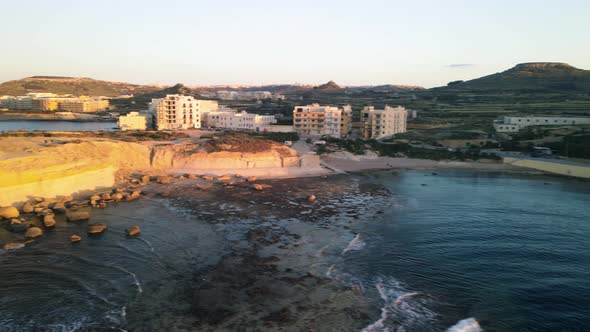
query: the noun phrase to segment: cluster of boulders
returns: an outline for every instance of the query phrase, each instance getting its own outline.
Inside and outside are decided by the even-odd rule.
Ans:
[[[63,215],[68,222],[88,221],[91,217],[89,208],[104,208],[111,202],[131,201],[141,197],[142,191],[136,188],[140,185],[144,185],[150,182],[150,176],[142,176],[136,184],[132,183],[128,188],[116,188],[109,192],[104,192],[92,195],[87,200],[76,200],[71,196],[61,196],[57,198],[48,198],[36,197],[22,205],[20,210],[14,206],[0,207],[0,225],[10,231],[16,233],[24,233],[24,239],[17,242],[6,243],[3,249],[14,249],[21,248],[44,234],[44,230],[56,227],[56,215]],[[102,234],[107,228],[107,224],[89,224],[87,230],[88,235]],[[139,227],[135,226],[127,233],[131,236],[139,234]],[[75,234],[69,237],[71,242],[78,242],[82,238]]]

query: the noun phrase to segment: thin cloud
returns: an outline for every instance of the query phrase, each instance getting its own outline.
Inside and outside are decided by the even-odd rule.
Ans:
[[[478,66],[475,64],[465,63],[462,63],[458,64],[452,64],[446,65],[446,67],[451,68],[462,68],[473,67]]]

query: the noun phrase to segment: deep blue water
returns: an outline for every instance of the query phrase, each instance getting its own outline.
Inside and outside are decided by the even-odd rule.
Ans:
[[[280,259],[279,268],[273,273],[277,280],[296,280],[288,291],[312,294],[301,307],[318,311],[304,318],[324,326],[316,331],[445,331],[464,319],[464,328],[450,331],[586,331],[590,323],[590,182],[565,178],[488,173],[407,171],[396,173],[380,172],[321,179],[299,179],[272,181],[273,188],[260,192],[237,188],[219,193],[190,189],[196,199],[186,211],[162,198],[143,198],[135,202],[114,204],[103,210],[93,210],[92,222],[106,222],[110,229],[100,237],[85,237],[85,224],[67,223],[58,215],[58,226],[22,250],[0,251],[0,331],[155,331],[159,330],[198,331],[202,322],[193,316],[200,301],[213,300],[200,298],[198,290],[212,288],[223,307],[238,311],[218,323],[248,321],[245,330],[275,331],[277,325],[265,325],[259,318],[280,308],[277,304],[281,297],[269,293],[268,305],[258,297],[238,297],[227,274],[249,273],[252,262],[222,258],[230,252],[240,257],[251,247],[250,230],[267,229],[296,234],[296,245],[285,243],[286,248],[253,246]],[[320,296],[329,284],[336,300],[361,298],[359,310],[368,314],[343,323],[334,304]],[[330,280],[317,285],[300,282],[292,276],[309,274]],[[319,199],[312,205],[299,207],[297,197],[314,191]],[[140,238],[125,238],[124,228],[137,224],[143,229]],[[0,242],[13,241],[18,235],[0,229]],[[76,233],[84,236],[80,244],[69,245],[67,237]],[[336,296],[345,289],[354,290],[354,295]],[[258,280],[262,275],[242,275],[247,279]],[[299,326],[289,330],[304,330]]]
[[[362,249],[354,252],[346,259],[345,270],[365,282],[375,280],[382,285],[390,284],[407,292],[419,292],[416,300],[408,299],[407,303],[410,310],[413,302],[421,297],[424,308],[416,306],[418,319],[428,319],[431,313],[445,326],[449,326],[461,318],[474,317],[485,331],[588,331],[590,324],[590,182],[551,177],[526,177],[481,173],[443,172],[433,175],[429,172],[409,171],[396,176],[384,173],[366,175],[363,180],[383,185],[393,193],[394,208],[384,209],[379,220],[371,220],[355,227],[365,245]],[[390,325],[396,327],[395,320],[388,318]]]
[[[0,132],[19,130],[26,130],[30,131],[35,130],[58,131],[82,131],[105,130],[112,130],[116,129],[117,125],[115,122],[86,122],[64,121],[23,120],[7,120],[5,121],[0,121]]]

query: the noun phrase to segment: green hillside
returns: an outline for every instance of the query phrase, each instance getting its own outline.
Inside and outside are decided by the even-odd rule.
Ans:
[[[10,95],[15,96],[20,95],[24,95],[31,92],[49,92],[59,94],[70,94],[78,96],[83,95],[113,97],[126,94],[142,94],[152,92],[162,88],[161,87],[148,85],[138,85],[120,82],[114,82],[97,80],[89,78],[46,76],[34,76],[18,80],[8,81],[0,84],[0,95]]]
[[[583,70],[564,63],[539,62],[537,63],[527,63],[519,64],[512,68],[502,72],[467,81],[458,81],[449,83],[446,87],[434,88],[433,91],[455,91],[464,92],[469,91],[476,92],[487,91],[536,92],[556,92],[579,93],[590,93],[590,70]]]

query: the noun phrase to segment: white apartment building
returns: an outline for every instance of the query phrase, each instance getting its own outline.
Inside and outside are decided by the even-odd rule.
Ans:
[[[210,112],[218,109],[218,102],[211,100],[198,100],[190,96],[174,94],[165,96],[165,98],[153,99],[149,105],[148,110],[156,114],[156,130],[170,130],[196,128],[201,128],[202,113]]]
[[[272,115],[261,115],[250,113],[243,111],[239,112],[235,110],[227,109],[221,109],[212,112],[208,112],[203,117],[205,125],[209,127],[222,128],[241,130],[266,131],[270,125],[276,123],[276,118]]]
[[[339,138],[347,135],[351,127],[352,117],[352,108],[348,105],[340,108],[333,106],[324,106],[317,104],[312,104],[305,106],[295,106],[293,113],[293,125],[294,129],[299,135],[310,136],[318,136],[325,135]]]
[[[118,123],[119,128],[124,131],[131,130],[148,130],[148,118],[146,115],[142,115],[138,112],[131,112],[128,114],[123,116],[119,116]]]
[[[408,112],[404,107],[395,107],[385,106],[385,108],[380,110],[376,109],[372,106],[365,106],[361,112],[361,134],[364,139],[375,139],[394,135],[395,134],[406,132]]]
[[[560,126],[583,125],[590,125],[590,117],[561,117],[539,116],[527,116],[523,117],[511,116],[505,116],[500,120],[495,120],[493,124],[494,127],[497,132],[510,133],[517,132],[524,128],[531,126]]]

